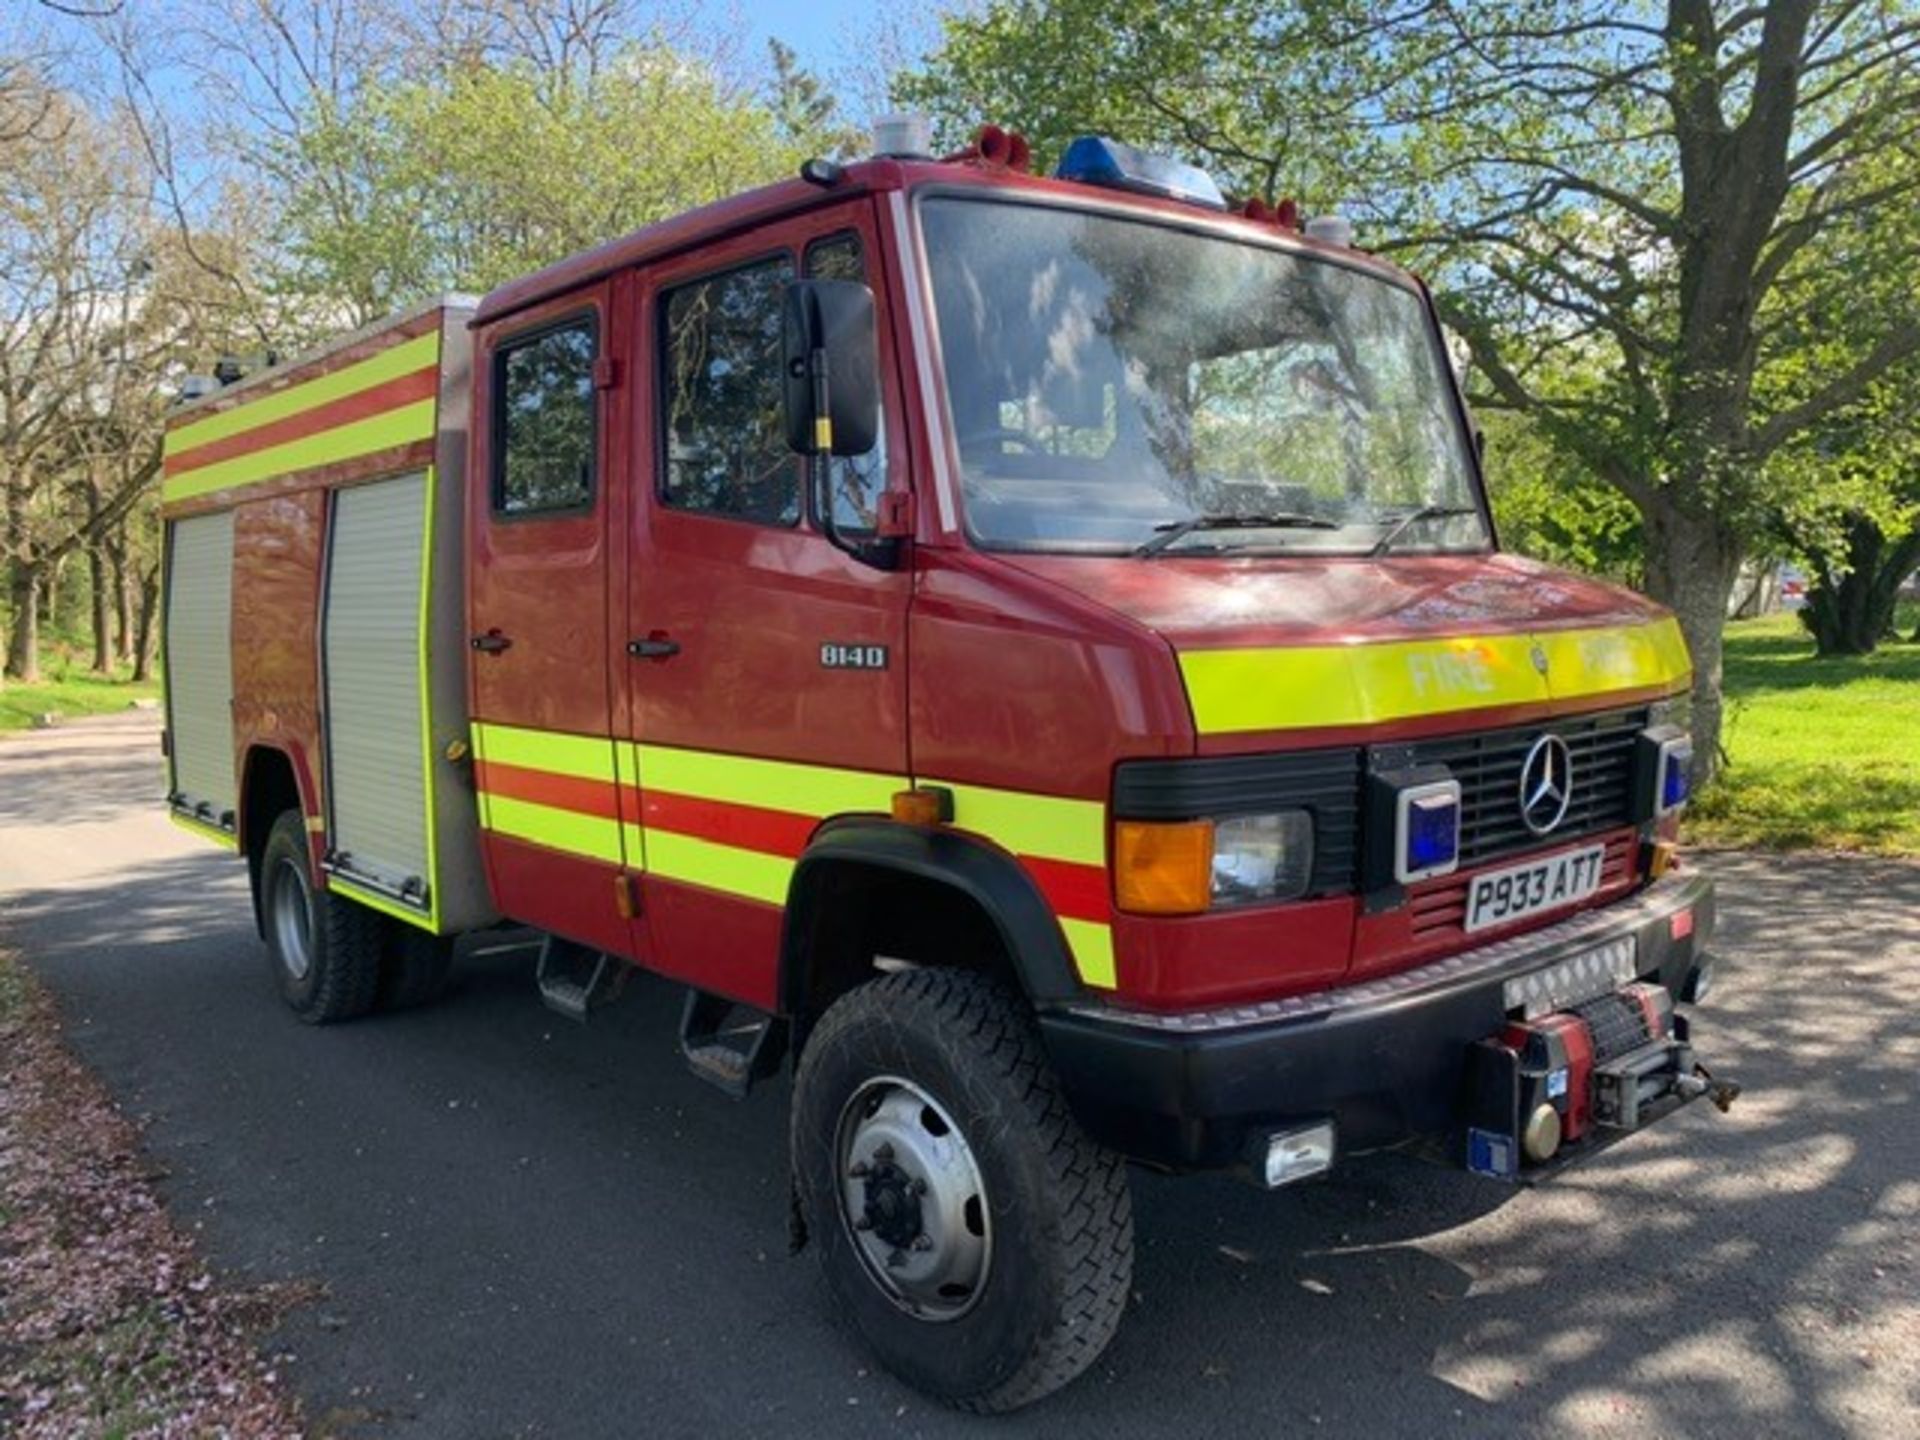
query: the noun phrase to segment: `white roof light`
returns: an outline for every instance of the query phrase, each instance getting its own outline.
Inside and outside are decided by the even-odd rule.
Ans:
[[[930,156],[932,147],[932,129],[930,117],[914,112],[900,112],[876,116],[872,123],[873,151],[876,156],[902,158],[925,158]]]
[[[1344,247],[1351,247],[1353,243],[1353,229],[1350,221],[1345,217],[1336,213],[1313,216],[1306,222],[1305,233],[1308,238],[1328,244]]]

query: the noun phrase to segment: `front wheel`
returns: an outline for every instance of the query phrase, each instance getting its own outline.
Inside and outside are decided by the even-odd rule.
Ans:
[[[802,1207],[835,1297],[888,1368],[927,1393],[972,1411],[1006,1411],[1031,1403],[1068,1383],[1097,1360],[1117,1329],[1131,1286],[1132,1218],[1123,1162],[1088,1139],[1071,1116],[1044,1054],[1029,1010],[1003,987],[980,974],[936,969],[893,973],[858,987],[830,1007],[800,1057],[791,1137]]]

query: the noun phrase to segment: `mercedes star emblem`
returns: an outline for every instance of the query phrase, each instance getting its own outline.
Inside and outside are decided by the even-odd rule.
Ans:
[[[1552,733],[1539,736],[1527,753],[1521,769],[1519,792],[1521,816],[1528,829],[1536,835],[1544,836],[1556,829],[1564,819],[1570,804],[1572,789],[1572,765],[1570,751],[1564,740]]]

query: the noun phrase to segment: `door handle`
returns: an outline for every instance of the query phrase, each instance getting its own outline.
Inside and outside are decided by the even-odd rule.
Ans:
[[[493,628],[483,634],[473,636],[470,641],[471,648],[478,652],[494,655],[502,653],[512,645],[512,640],[497,628]]]
[[[643,638],[631,640],[626,647],[630,656],[645,659],[666,659],[678,654],[681,648],[678,642],[656,633]]]

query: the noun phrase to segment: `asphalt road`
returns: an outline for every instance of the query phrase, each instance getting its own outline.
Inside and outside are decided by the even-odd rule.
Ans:
[[[293,1314],[278,1342],[312,1414],[340,1433],[411,1437],[801,1434],[1126,1436],[1175,1434],[1913,1436],[1920,1433],[1920,865],[1843,859],[1704,857],[1723,882],[1722,997],[1703,1011],[1695,1036],[1708,1060],[1749,1087],[1730,1117],[1698,1105],[1542,1190],[1520,1192],[1391,1157],[1355,1163],[1332,1181],[1271,1196],[1226,1180],[1136,1176],[1137,1300],[1114,1347],[1084,1381],[1021,1417],[986,1423],[943,1412],[877,1371],[834,1316],[810,1257],[785,1254],[784,1086],[734,1105],[685,1073],[673,1049],[678,993],[649,980],[583,1030],[538,1005],[527,950],[468,956],[455,992],[437,1008],[318,1031],[282,1010],[251,928],[238,863],[164,823],[152,717],[128,716],[0,742],[0,935],[27,954],[58,995],[71,1040],[133,1114],[145,1118],[168,1200],[220,1266],[245,1278],[321,1280],[328,1298]]]

